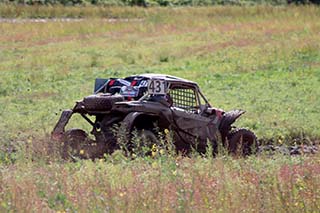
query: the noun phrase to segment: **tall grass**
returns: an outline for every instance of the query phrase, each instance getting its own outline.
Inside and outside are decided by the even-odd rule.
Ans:
[[[15,164],[1,168],[1,185],[0,189],[1,211],[35,211],[86,212],[91,211],[102,212],[106,211],[117,212],[130,212],[145,211],[154,212],[163,211],[167,212],[212,211],[235,212],[248,211],[252,212],[263,211],[315,212],[319,211],[320,179],[319,154],[311,157],[303,156],[295,157],[276,155],[271,158],[266,155],[255,156],[245,159],[233,158],[229,156],[219,156],[215,157],[194,155],[191,159],[177,155],[158,155],[154,157],[137,157],[133,160],[128,159],[120,152],[116,152],[112,155],[97,161],[79,161],[75,163],[64,163],[52,156],[50,163],[44,158],[35,161],[27,157],[25,152],[19,152]]]

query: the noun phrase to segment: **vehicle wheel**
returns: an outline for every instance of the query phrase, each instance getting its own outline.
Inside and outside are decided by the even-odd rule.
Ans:
[[[152,131],[148,130],[141,130],[139,134],[139,135],[142,139],[142,141],[145,145],[149,146],[149,145],[153,146],[151,145],[156,144],[158,143],[158,140],[156,136]]]
[[[85,109],[92,110],[98,110],[96,111],[103,110],[111,110],[112,107],[114,103],[122,101],[124,101],[124,100],[123,96],[117,95],[104,94],[101,94],[97,95],[92,95],[85,97],[83,101]]]
[[[130,145],[126,148],[133,154],[134,154],[138,156],[148,156],[152,154],[153,150],[153,149],[157,149],[157,145],[159,144],[159,141],[155,134],[152,131],[143,129],[138,131],[137,138],[133,137],[131,139]]]
[[[101,142],[97,142],[89,138],[88,137],[87,133],[80,129],[72,129],[67,131],[66,131],[63,138],[63,143],[61,155],[63,159],[68,160],[72,160],[74,161],[78,159],[94,159],[103,157],[105,153],[107,153],[109,148],[106,142],[105,141]]]
[[[88,137],[87,133],[84,131],[80,129],[72,129],[68,130],[64,133],[62,141],[63,143],[62,147],[62,151],[61,155],[63,159],[67,160],[69,159],[73,159],[77,157],[83,158],[85,157],[80,155],[82,155],[81,151],[83,146],[87,143]]]
[[[229,153],[237,155],[245,156],[256,153],[258,149],[257,137],[256,136],[253,132],[249,130],[244,128],[239,128],[241,129],[236,129],[231,131],[228,135],[227,140],[228,138],[228,149]]]

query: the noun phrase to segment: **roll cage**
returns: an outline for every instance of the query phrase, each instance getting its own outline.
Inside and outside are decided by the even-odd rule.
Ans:
[[[162,98],[169,102],[170,107],[178,108],[184,110],[188,112],[200,114],[208,108],[212,106],[210,104],[202,93],[197,84],[193,82],[189,81],[174,80],[166,78],[162,78],[161,80],[165,80],[168,84],[168,89],[166,95],[153,95],[147,94],[139,100],[149,100],[154,97],[159,96],[156,98]],[[150,80],[157,80],[160,78],[152,78]]]

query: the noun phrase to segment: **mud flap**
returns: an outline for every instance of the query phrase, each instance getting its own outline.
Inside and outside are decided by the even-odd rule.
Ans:
[[[69,121],[73,113],[73,111],[71,110],[64,110],[61,115],[59,120],[55,126],[53,131],[51,135],[51,138],[57,140],[61,139],[61,138],[65,131],[65,127]]]

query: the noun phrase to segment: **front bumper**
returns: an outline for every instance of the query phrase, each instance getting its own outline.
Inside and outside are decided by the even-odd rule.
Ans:
[[[61,115],[59,120],[55,126],[51,134],[51,138],[55,140],[60,140],[62,137],[65,131],[65,127],[69,121],[73,113],[73,110],[64,110]]]

